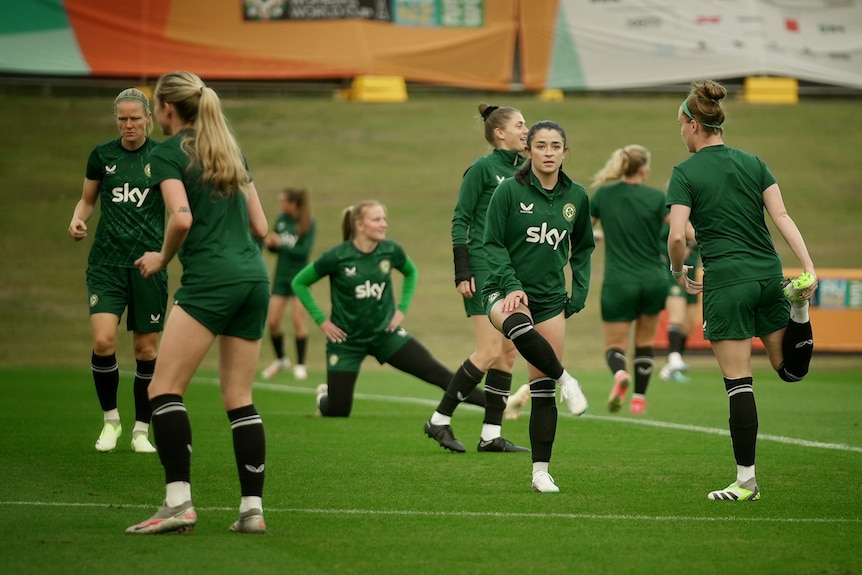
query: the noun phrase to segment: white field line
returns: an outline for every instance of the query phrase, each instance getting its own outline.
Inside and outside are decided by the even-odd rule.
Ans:
[[[542,519],[617,521],[667,521],[690,522],[737,522],[760,523],[836,524],[862,524],[862,518],[833,518],[741,517],[687,516],[671,515],[665,516],[616,514],[493,512],[396,510],[351,509],[292,508],[266,507],[266,513],[277,513],[346,516],[395,516],[418,517],[468,517],[512,519]],[[0,507],[8,506],[125,509],[152,509],[154,505],[44,502],[36,501],[0,501]],[[199,511],[235,511],[235,508],[227,507],[195,507]]]
[[[611,416],[593,415],[588,413],[580,417],[616,423],[647,426],[714,435],[729,436],[729,430],[638,418],[623,418]],[[758,441],[768,441],[810,448],[842,451],[858,453],[862,454],[862,447],[838,443],[821,442],[768,434],[758,433]],[[354,398],[386,402],[419,404],[435,407],[439,401],[420,398],[356,393]],[[289,385],[255,382],[255,388],[291,393],[314,394],[315,390],[302,387],[293,387]],[[219,380],[215,378],[195,378],[195,380],[217,385]],[[480,410],[476,406],[465,404],[461,408]],[[563,417],[573,417],[564,410],[560,410],[559,415]]]

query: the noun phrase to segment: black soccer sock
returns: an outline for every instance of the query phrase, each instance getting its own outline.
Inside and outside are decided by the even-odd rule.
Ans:
[[[555,400],[555,381],[547,377],[542,377],[530,382],[531,396],[531,409],[529,425],[529,432],[531,444],[532,462],[550,462],[556,431],[558,416],[558,411]]]
[[[624,351],[618,348],[611,348],[606,350],[606,362],[612,374],[616,374],[619,370],[626,370],[626,357]]]
[[[636,347],[633,363],[635,384],[634,389],[634,394],[646,395],[655,362],[653,346]]]
[[[297,337],[295,340],[295,344],[297,355],[297,363],[300,365],[304,365],[305,363],[307,347],[307,337]]]
[[[733,379],[724,378],[725,385],[729,400],[729,425],[734,455],[737,464],[741,466],[751,466],[755,464],[755,456],[758,427],[758,417],[753,389],[753,377],[744,377]]]
[[[352,410],[353,399],[354,391],[358,373],[354,372],[338,371],[330,371],[327,372],[327,380],[328,392],[321,400],[318,407],[322,415],[326,417],[348,417]]]
[[[234,451],[241,489],[241,496],[251,496],[262,497],[265,477],[265,462],[266,450],[264,426],[254,404],[231,410],[227,412],[232,431]]]
[[[783,362],[777,371],[782,380],[790,382],[800,381],[807,375],[812,357],[814,346],[812,327],[810,321],[803,324],[789,320],[782,342]]]
[[[506,406],[506,401],[510,394],[512,383],[512,374],[496,369],[490,369],[486,374],[484,390],[486,403],[485,416],[483,423],[493,425],[502,425],[504,411]]]
[[[386,361],[395,368],[434,385],[446,391],[452,381],[454,374],[431,355],[429,351],[415,339],[411,339]],[[485,408],[485,394],[474,386],[462,401]]]
[[[102,410],[106,412],[117,408],[117,399],[119,383],[119,369],[116,358],[116,354],[105,356],[97,355],[94,350],[91,357],[91,369],[96,391]]]
[[[190,473],[192,438],[192,431],[187,411],[182,396],[174,394],[163,394],[151,399],[152,413],[152,424],[153,434],[159,457],[165,471],[165,484],[179,481],[190,483]]]
[[[156,359],[150,360],[136,360],[137,366],[133,386],[133,391],[135,403],[135,419],[145,423],[149,423],[152,415],[152,407],[148,395],[148,387],[152,379],[155,367]]]
[[[440,402],[436,411],[444,415],[451,417],[459,404],[478,386],[485,374],[478,369],[469,359],[466,359],[452,377],[443,397]],[[487,400],[487,385],[486,387],[486,402]]]
[[[533,327],[532,319],[524,313],[516,312],[507,318],[503,323],[503,335],[511,340],[521,355],[532,365],[555,380],[562,376],[563,368],[550,343],[537,331]]]
[[[271,335],[271,339],[274,351],[276,358],[281,359],[284,357],[284,338],[282,334],[277,335]]]
[[[668,326],[668,352],[672,353],[676,352],[682,354],[684,350],[686,337],[684,334],[681,326],[673,324]]]

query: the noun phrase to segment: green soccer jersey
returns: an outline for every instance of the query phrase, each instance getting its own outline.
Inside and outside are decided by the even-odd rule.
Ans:
[[[589,199],[583,186],[572,181],[561,171],[558,184],[553,191],[544,190],[532,171],[529,184],[523,185],[514,178],[505,179],[494,192],[488,207],[484,242],[490,270],[488,281],[483,288],[483,295],[499,290],[506,294],[519,289],[523,290],[531,300],[541,301],[544,308],[563,304],[567,297],[565,269],[567,261],[572,269],[573,285],[568,309],[578,311],[584,307],[589,287],[591,254],[595,246],[590,218]]]
[[[390,240],[382,240],[371,254],[360,252],[351,241],[346,241],[326,251],[312,265],[317,278],[330,277],[331,321],[346,332],[350,341],[356,343],[370,340],[384,331],[396,311],[391,272],[394,268],[405,274],[405,296],[397,308],[406,313],[413,288],[407,289],[407,278],[409,273],[411,286],[415,286],[416,274],[415,267],[400,245]],[[294,282],[294,288],[301,301],[305,304],[317,324],[323,323],[325,317],[298,283],[303,278],[304,272]]]
[[[274,231],[280,237],[281,245],[272,249],[277,255],[277,261],[273,282],[281,280],[290,281],[309,261],[310,254],[313,247],[316,234],[316,221],[312,220],[308,229],[303,236],[297,234],[298,220],[288,215],[282,213],[275,222]]]
[[[125,150],[120,138],[97,145],[90,154],[86,169],[86,179],[99,181],[100,217],[88,260],[90,264],[133,268],[135,260],[147,251],[159,251],[164,235],[165,217],[165,208],[161,195],[150,187],[150,156],[159,143],[147,138],[143,146],[133,151]]]
[[[668,191],[668,205],[679,204],[691,207],[690,221],[695,229],[704,269],[704,289],[708,290],[738,283],[781,277],[782,267],[764,218],[763,191],[777,181],[763,161],[756,156],[724,145],[704,147],[673,169]]]
[[[504,179],[512,176],[524,158],[515,151],[496,149],[489,154],[478,159],[468,168],[463,177],[451,227],[453,245],[467,245],[469,249],[471,270],[488,270],[488,265],[483,243],[486,212],[491,196],[496,188]]]
[[[201,183],[201,166],[194,166],[188,171],[189,156],[180,148],[182,132],[167,140],[156,149],[151,157],[152,171],[152,182],[157,188],[162,181],[169,179],[181,180],[185,187],[193,219],[188,235],[178,253],[183,268],[182,285],[205,285],[211,287],[236,284],[246,281],[269,281],[268,273],[260,248],[250,232],[248,207],[245,195],[240,192],[224,195],[217,193],[211,184]]]
[[[630,184],[622,181],[600,187],[590,201],[591,216],[599,219],[604,232],[605,256],[604,284],[638,282],[663,281],[667,266],[663,263],[662,254],[666,252],[666,246],[660,246],[660,233],[665,218],[669,211],[666,205],[666,195],[661,191],[642,184]]]

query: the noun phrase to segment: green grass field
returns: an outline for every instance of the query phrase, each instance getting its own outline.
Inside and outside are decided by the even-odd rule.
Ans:
[[[726,427],[727,403],[711,359],[695,358],[692,384],[653,382],[647,416],[608,415],[603,406],[609,378],[603,371],[578,373],[593,408],[580,420],[561,414],[551,470],[562,490],[557,496],[531,493],[529,454],[478,454],[474,448],[481,425],[481,411],[465,406],[455,415],[455,431],[470,449],[465,455],[445,452],[421,432],[439,397],[437,389],[390,369],[365,372],[360,378],[353,416],[345,420],[319,418],[313,415],[313,391],[321,372],[299,385],[287,374],[256,386],[256,400],[267,427],[268,459],[265,504],[269,532],[261,537],[228,533],[239,499],[229,431],[213,373],[201,373],[186,396],[194,433],[193,492],[200,522],[194,534],[136,537],[124,535],[124,528],[151,515],[163,495],[163,473],[156,455],[133,454],[127,442],[132,417],[130,374],[122,378],[120,405],[127,431],[114,454],[98,453],[91,447],[101,427],[86,369],[8,369],[0,371],[6,409],[2,422],[0,497],[3,572],[16,575],[162,572],[213,573],[475,574],[542,573],[856,574],[862,572],[862,491],[858,488],[862,466],[862,395],[858,390],[858,365],[835,365],[813,372],[804,383],[789,386],[770,373],[755,374],[761,422],[757,470],[763,498],[755,503],[708,502],[705,494],[732,481],[735,473]],[[528,445],[528,417],[504,425],[505,436]]]
[[[735,472],[727,430],[727,401],[713,357],[692,355],[694,381],[686,386],[653,381],[647,417],[609,416],[603,406],[611,381],[605,367],[598,307],[603,251],[596,249],[588,308],[569,321],[565,363],[582,382],[593,406],[588,417],[561,417],[551,471],[563,491],[556,497],[531,493],[529,455],[446,454],[421,432],[440,395],[438,390],[368,361],[362,371],[353,417],[343,421],[313,417],[313,389],[323,378],[323,337],[312,328],[309,351],[310,379],[298,386],[288,375],[257,386],[256,401],[267,426],[269,457],[265,500],[269,534],[259,538],[227,533],[239,501],[228,426],[214,381],[215,354],[210,354],[187,397],[194,433],[193,483],[201,523],[192,536],[125,537],[124,528],[151,515],[163,494],[163,475],[156,456],[136,455],[126,448],[131,428],[131,337],[122,332],[118,356],[123,374],[120,403],[127,431],[116,454],[99,454],[92,449],[102,421],[88,368],[91,347],[84,278],[89,241],[73,243],[65,231],[80,190],[87,157],[94,144],[116,136],[110,104],[125,84],[96,95],[0,93],[0,168],[6,188],[0,199],[0,245],[6,258],[0,290],[0,389],[3,393],[0,574],[134,573],[175,570],[186,573],[479,573],[658,573],[862,574],[862,356],[815,356],[811,375],[802,384],[786,385],[771,372],[763,355],[754,358],[761,421],[757,471],[764,498],[749,505],[706,501],[706,493],[732,482]],[[269,217],[275,217],[277,191],[288,185],[309,187],[319,225],[315,255],[338,242],[340,211],[354,201],[375,197],[389,206],[389,236],[403,244],[420,269],[420,283],[404,326],[452,369],[473,349],[471,333],[453,284],[449,228],[461,174],[474,158],[487,152],[475,107],[482,101],[521,108],[528,122],[553,118],[568,129],[570,154],[564,168],[576,181],[587,182],[615,148],[638,142],[653,151],[651,185],[664,188],[672,166],[687,157],[675,120],[680,95],[569,96],[561,103],[542,102],[528,94],[416,94],[404,105],[369,105],[334,102],[328,94],[287,94],[276,96],[228,95],[223,101],[251,165]],[[817,267],[861,267],[862,165],[858,158],[862,120],[858,99],[805,99],[797,106],[750,105],[732,97],[728,102],[727,143],[760,154],[779,178],[788,210],[802,230]],[[478,440],[482,414],[462,407],[455,419],[456,433],[469,448]],[[508,438],[527,445],[527,417],[504,427]],[[788,268],[797,265],[781,240],[775,242]],[[273,357],[268,343],[262,351],[261,368]],[[318,300],[327,302],[326,285],[315,285]],[[175,261],[170,270],[174,287],[181,271]]]

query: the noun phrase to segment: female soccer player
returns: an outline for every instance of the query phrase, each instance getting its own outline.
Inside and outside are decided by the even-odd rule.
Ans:
[[[114,101],[114,112],[120,137],[94,147],[88,160],[81,199],[76,204],[68,230],[74,240],[79,241],[88,235],[87,222],[94,212],[96,202],[101,198],[101,215],[89,256],[86,274],[93,345],[91,367],[96,391],[103,413],[103,427],[94,448],[102,452],[113,451],[123,431],[118,406],[119,368],[116,357],[119,323],[124,311],[128,310],[127,329],[132,331],[136,367],[133,388],[135,411],[135,424],[132,432],[131,447],[136,453],[156,452],[148,438],[151,410],[147,394],[156,361],[159,334],[163,329],[168,293],[168,274],[164,269],[150,278],[142,278],[135,267],[135,259],[145,251],[159,249],[164,233],[165,208],[161,195],[150,190],[150,156],[157,143],[148,137],[153,125],[149,99],[141,90],[130,88],[121,92]]]
[[[609,412],[616,412],[621,409],[631,382],[626,356],[632,326],[634,322],[634,392],[629,411],[636,415],[643,414],[646,406],[646,394],[655,361],[653,345],[660,312],[665,308],[667,267],[661,258],[665,248],[659,244],[660,231],[667,217],[666,196],[662,191],[645,185],[650,169],[650,151],[639,145],[630,145],[614,151],[604,166],[593,178],[593,186],[600,186],[590,202],[593,225],[601,224],[605,245],[605,264],[601,298],[601,314],[604,326],[605,358],[615,380],[608,401]]]
[[[216,338],[219,342],[219,366],[222,400],[229,420],[241,490],[239,517],[228,529],[235,532],[262,533],[266,530],[262,508],[265,467],[265,438],[263,422],[253,403],[252,389],[266,318],[271,286],[258,242],[267,234],[266,218],[241,149],[227,123],[218,95],[191,72],[171,72],[160,77],[155,88],[156,118],[165,135],[171,136],[152,155],[152,184],[164,198],[168,216],[164,242],[159,252],[146,252],[135,262],[144,278],[163,270],[177,253],[184,270],[160,347],[160,357],[148,392],[152,406],[154,435],[166,482],[164,503],[153,517],[125,530],[132,535],[193,530],[198,518],[191,497],[190,472],[192,444],[191,425],[183,398],[191,379]]]
[[[346,417],[351,413],[355,386],[362,361],[367,355],[445,390],[454,374],[430,355],[428,350],[410,335],[401,325],[410,306],[418,275],[415,265],[400,245],[386,238],[387,223],[385,209],[378,201],[368,200],[352,205],[343,212],[342,225],[343,242],[328,250],[298,273],[292,284],[295,293],[326,337],[327,383],[318,385],[316,403],[321,416]],[[310,286],[325,277],[330,279],[331,317],[327,317],[315,301]],[[393,268],[404,275],[400,300],[396,306],[391,277]],[[475,389],[466,401],[484,407],[484,396]]]
[[[482,102],[478,109],[483,120],[485,139],[494,148],[492,152],[474,161],[464,174],[452,223],[452,233],[456,288],[462,296],[466,312],[471,321],[477,348],[457,370],[437,408],[425,425],[425,434],[437,440],[442,447],[463,452],[463,446],[454,436],[450,421],[462,398],[467,396],[485,378],[484,392],[486,401],[485,416],[477,449],[481,452],[524,452],[528,450],[500,437],[504,416],[515,420],[529,399],[529,386],[525,384],[511,397],[512,372],[516,353],[515,346],[489,323],[483,309],[480,294],[489,270],[483,244],[485,214],[491,195],[502,180],[512,176],[522,161],[528,129],[521,112],[513,108],[492,106]]]
[[[565,130],[556,122],[542,121],[531,126],[527,136],[527,159],[512,178],[503,181],[492,196],[488,207],[484,241],[490,272],[482,293],[484,306],[491,322],[517,349],[528,362],[532,407],[529,427],[532,452],[532,490],[545,493],[557,493],[559,489],[548,471],[556,430],[558,412],[555,402],[555,388],[559,385],[561,400],[565,400],[571,413],[577,416],[587,411],[588,403],[577,381],[561,365],[565,334],[565,319],[583,309],[589,286],[591,254],[595,246],[590,219],[589,199],[583,186],[572,181],[561,169],[568,150]],[[572,291],[567,293],[565,270],[567,263],[572,269]]]
[[[267,321],[276,358],[262,373],[264,379],[270,379],[282,370],[290,367],[290,361],[285,354],[282,326],[282,319],[286,305],[290,301],[297,362],[293,369],[293,374],[296,379],[303,380],[307,378],[305,363],[308,333],[306,322],[307,313],[301,303],[294,295],[291,284],[298,271],[308,264],[316,233],[316,222],[312,217],[309,194],[306,189],[288,188],[278,194],[281,212],[275,223],[274,231],[267,235],[264,242],[268,250],[277,254],[277,262],[272,281],[272,291]]]
[[[751,364],[751,340],[755,335],[762,340],[771,364],[784,381],[799,381],[807,374],[813,350],[813,338],[807,304],[817,286],[815,268],[799,229],[786,211],[777,181],[760,157],[725,145],[723,135],[725,87],[713,80],[695,82],[677,113],[682,139],[692,156],[673,169],[667,197],[671,209],[668,248],[672,273],[688,293],[703,293],[705,337],[710,343],[724,377],[730,412],[729,425],[738,478],[726,488],[708,493],[711,500],[753,501],[761,498],[755,475],[755,453],[758,424]],[[765,221],[764,208],[802,266],[804,273],[784,286],[782,265]],[[689,277],[690,266],[685,266],[686,226],[689,221],[695,228],[704,266],[703,283]]]

